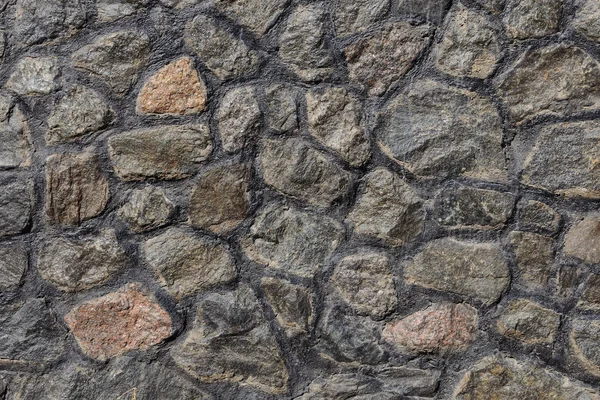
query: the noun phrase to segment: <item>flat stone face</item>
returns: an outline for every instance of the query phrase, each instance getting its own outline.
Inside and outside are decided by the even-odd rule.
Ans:
[[[507,0],[503,20],[505,27],[507,36],[512,39],[524,39],[541,37],[552,34],[558,30],[562,4],[562,0]]]
[[[588,263],[600,263],[600,215],[590,214],[585,217],[581,220],[573,224],[568,231],[565,237],[563,252],[566,256],[573,257]]]
[[[398,0],[396,12],[410,16],[415,16],[430,21],[434,23],[438,23],[442,21],[447,10],[451,2],[450,0],[440,0],[436,1],[426,0]]]
[[[329,88],[313,89],[306,95],[309,130],[310,134],[324,145],[330,148],[337,153],[352,166],[357,167],[363,164],[371,157],[371,144],[362,124],[363,114],[361,105],[355,97],[350,94],[343,88]]]
[[[22,281],[29,264],[28,259],[28,253],[25,247],[20,244],[2,244],[0,247],[0,290],[5,291],[9,291],[17,289],[20,285]]]
[[[171,317],[153,298],[146,294],[135,284],[130,284],[116,291],[81,304],[69,312],[65,317],[65,321],[83,352],[90,357],[100,360],[105,360],[122,354],[132,350],[144,350],[163,341],[172,334]]]
[[[196,237],[179,228],[171,228],[165,232],[144,242],[144,251],[146,262],[157,274],[161,282],[169,293],[177,299],[196,293],[200,290],[223,284],[229,283],[236,278],[237,272],[234,259],[228,250],[222,245],[207,238]]]
[[[166,224],[175,212],[175,206],[166,195],[163,189],[150,186],[147,186],[141,189],[133,190],[130,194],[127,202],[118,211],[119,216],[124,219],[135,232],[143,232],[152,230]]]
[[[600,376],[600,320],[594,320],[574,319],[571,324],[572,329],[569,335],[570,355],[577,360],[578,364],[587,372],[595,376]]]
[[[572,26],[580,33],[592,40],[600,42],[600,4],[594,0],[575,0],[576,9],[575,16],[572,22]]]
[[[259,303],[249,287],[242,285],[234,292],[227,292],[223,294],[209,294],[198,306],[198,313],[193,327],[184,340],[171,349],[171,356],[177,365],[201,381],[210,382],[225,380],[233,381],[271,393],[283,393],[287,391],[288,373],[274,337],[270,330],[267,322],[261,314]]]
[[[136,111],[140,114],[166,114],[175,115],[196,114],[204,110],[207,98],[207,88],[195,69],[192,59],[188,57],[183,57],[164,66],[149,78],[138,95]]]
[[[241,239],[241,245],[246,257],[255,262],[296,275],[303,277],[313,277],[314,273],[327,261],[333,252],[341,243],[344,238],[344,228],[337,220],[312,213],[299,210],[290,206],[271,204],[259,213],[250,229],[250,233]]]
[[[334,3],[334,23],[337,36],[343,38],[356,33],[361,33],[365,31],[374,23],[384,16],[389,9],[390,5],[390,0],[378,0],[374,1],[368,0],[361,0],[349,2],[342,0],[336,0]]]
[[[123,96],[137,80],[140,73],[149,61],[150,43],[147,35],[141,32],[125,30],[112,33],[98,37],[95,41],[77,50],[71,57],[72,65],[76,68],[88,72],[104,81],[119,95]]]
[[[520,228],[527,230],[539,230],[552,233],[556,232],[559,228],[561,220],[560,214],[557,213],[553,208],[542,202],[531,200],[524,200],[518,203],[517,208],[518,223]]]
[[[284,330],[289,338],[308,333],[311,328],[313,320],[313,301],[312,297],[306,289],[301,286],[291,284],[284,280],[268,277],[261,279],[261,287],[265,294],[270,306],[271,306],[279,324]]]
[[[108,180],[100,170],[99,157],[91,153],[80,153],[78,154],[56,154],[46,158],[46,204],[45,209],[47,218],[54,223],[77,225],[102,213],[106,206],[110,197]]]
[[[504,153],[502,146],[502,126],[497,110],[490,100],[472,92],[444,85],[434,81],[427,80],[414,83],[393,99],[380,113],[378,125],[375,131],[381,148],[385,153],[417,175],[428,177],[466,176],[475,179],[498,182],[506,182],[508,178]]]
[[[404,277],[407,283],[437,290],[459,294],[477,300],[486,305],[494,303],[506,289],[510,281],[510,272],[507,264],[498,245],[491,243],[474,243],[447,238],[432,241],[426,245],[423,250],[406,263],[404,271]]]
[[[507,105],[512,119],[517,123],[521,123],[537,117],[554,116],[560,117],[571,114],[600,109],[600,64],[589,54],[579,48],[562,44],[527,50],[503,76],[498,79],[498,89],[502,98]]]
[[[109,153],[115,172],[122,180],[129,181],[141,180],[149,178],[164,179],[180,179],[190,176],[194,170],[196,165],[208,159],[213,149],[212,139],[207,125],[171,125],[130,131],[110,137],[108,143]]]
[[[257,134],[260,127],[261,119],[261,112],[255,94],[254,87],[242,87],[240,88],[235,88],[226,93],[222,100],[217,112],[218,126],[223,148],[226,152],[233,153],[243,149],[250,140]]]
[[[422,231],[425,214],[423,207],[423,201],[411,187],[398,175],[384,168],[378,168],[365,176],[356,203],[348,215],[346,222],[352,225],[355,234],[379,239],[392,246],[398,246],[416,239]]]
[[[48,238],[41,243],[38,253],[38,271],[43,278],[60,290],[66,292],[76,292],[99,286],[124,268],[126,261],[126,254],[117,240],[115,233],[112,229],[106,229],[96,234],[88,235],[75,239],[64,237]]]
[[[534,290],[545,288],[551,275],[554,256],[554,250],[555,242],[553,238],[533,233],[527,232],[514,231],[509,234],[509,242],[515,254],[520,283],[527,289]]]
[[[226,31],[217,25],[216,21],[211,18],[204,15],[198,15],[185,26],[184,39],[186,47],[194,52],[202,63],[221,80],[235,78],[253,74],[258,71],[260,60],[258,54],[237,37],[234,37],[230,32]]]
[[[352,175],[337,164],[333,162],[322,152],[313,147],[308,141],[300,138],[289,138],[291,139],[264,140],[260,157],[260,161],[262,166],[263,178],[266,184],[287,195],[307,202],[312,205],[320,207],[328,207],[334,202],[345,195],[350,188]]]
[[[207,229],[219,234],[227,234],[237,227],[247,216],[249,211],[251,198],[250,185],[251,170],[246,164],[223,165],[212,169],[201,175],[193,187],[190,198],[188,212],[190,225]]]
[[[577,304],[577,308],[587,311],[596,311],[596,312],[600,310],[600,274],[592,273],[589,277],[585,285],[585,288]]]
[[[497,329],[503,335],[509,338],[521,341],[528,344],[550,344],[554,342],[558,333],[561,315],[536,303],[525,299],[519,299],[510,303],[506,309],[502,311],[497,322]]]
[[[30,130],[24,114],[19,106],[15,104],[15,99],[11,95],[0,94],[0,140],[2,144],[0,151],[0,167],[11,168],[27,167],[31,165],[31,143]]]
[[[98,21],[101,23],[109,23],[134,14],[149,5],[149,0],[98,0],[96,5],[98,16]]]
[[[259,37],[267,32],[281,14],[289,0],[216,0],[215,5],[216,9],[246,28]]]
[[[60,84],[58,80],[60,75],[60,68],[56,57],[23,57],[18,61],[5,86],[19,95],[31,96],[38,95],[47,95],[60,88]]]
[[[429,42],[430,26],[426,24],[413,26],[406,22],[398,22],[387,26],[371,35],[367,38],[350,45],[343,50],[348,66],[349,76],[353,83],[357,85],[371,96],[381,96],[394,84],[410,70]]]
[[[8,236],[20,234],[26,229],[30,222],[30,217],[33,210],[34,194],[34,189],[33,182],[29,179],[19,175],[2,173],[0,176],[0,186],[3,190],[0,190],[0,236]]]
[[[280,84],[274,84],[265,88],[265,97],[267,108],[268,127],[278,133],[294,131],[298,128],[298,103],[296,91],[292,88],[286,85]]]

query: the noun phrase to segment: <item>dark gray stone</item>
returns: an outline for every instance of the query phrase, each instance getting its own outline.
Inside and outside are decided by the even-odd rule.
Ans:
[[[167,224],[175,211],[175,206],[169,199],[162,188],[147,186],[141,189],[133,190],[129,195],[127,202],[118,211],[119,216],[124,219],[135,232],[146,232]]]
[[[216,0],[215,5],[216,9],[252,32],[259,37],[267,32],[284,10],[290,0]]]
[[[517,206],[518,224],[520,229],[531,230],[540,230],[552,233],[556,232],[559,228],[561,217],[556,211],[545,203],[533,200],[521,200]]]
[[[17,289],[22,282],[25,272],[28,267],[28,253],[25,247],[21,244],[4,244],[0,246],[0,290],[5,291],[11,291]]]
[[[573,28],[588,38],[595,41],[600,42],[600,4],[594,0],[577,0],[573,3],[576,5],[576,11],[572,22]]]
[[[266,277],[261,279],[261,286],[280,326],[284,329],[288,337],[294,337],[299,335],[306,334],[310,331],[312,323],[314,319],[313,310],[313,299],[308,290],[301,286],[292,284],[277,278]]]
[[[452,0],[439,0],[435,1],[427,0],[398,0],[396,12],[410,16],[414,16],[425,19],[434,23],[440,23],[443,19],[448,8]]]
[[[339,0],[335,0],[334,5],[334,21],[336,32],[338,37],[343,38],[357,33],[361,33],[365,31],[373,24],[385,16],[389,9],[390,5],[390,0],[359,0],[353,1]]]
[[[19,175],[7,174],[2,174],[0,177],[0,186],[3,190],[0,190],[0,236],[5,236],[16,235],[24,231],[30,223],[30,217],[33,210],[34,194],[33,182],[29,179]]]
[[[550,237],[545,236],[534,233],[514,231],[509,234],[509,241],[516,258],[519,282],[522,286],[529,290],[537,290],[545,288],[549,280],[553,266],[555,241]]]
[[[227,152],[233,153],[243,149],[256,135],[260,127],[261,119],[261,112],[255,94],[255,89],[248,85],[247,87],[235,88],[227,92],[221,101],[216,116],[223,149]]]
[[[267,115],[269,128],[279,133],[292,132],[298,128],[297,96],[295,90],[290,87],[283,84],[274,84],[265,88],[265,95],[267,107]]]
[[[0,148],[0,167],[11,168],[27,167],[31,165],[31,139],[29,126],[24,115],[12,96],[3,94],[0,94],[0,142],[3,144]]]

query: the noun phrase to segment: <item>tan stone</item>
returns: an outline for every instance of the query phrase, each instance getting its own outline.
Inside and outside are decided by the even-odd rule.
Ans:
[[[589,215],[582,220],[574,224],[569,230],[566,235],[563,251],[565,255],[573,257],[589,263],[600,263],[600,215]]]
[[[498,320],[497,325],[498,331],[504,336],[530,344],[549,344],[553,343],[556,337],[560,323],[560,314],[559,314],[536,303],[525,299],[519,299],[510,303],[506,310],[503,311]]]

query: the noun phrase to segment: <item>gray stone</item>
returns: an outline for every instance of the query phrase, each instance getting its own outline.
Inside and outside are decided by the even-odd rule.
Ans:
[[[212,153],[213,145],[208,125],[174,125],[135,130],[112,136],[108,141],[109,154],[116,174],[123,180],[129,181],[142,180],[149,178],[162,179],[180,179],[190,176],[193,172],[197,164],[207,160]]]
[[[197,15],[194,19],[187,24],[185,29],[184,38],[186,47],[195,53],[200,61],[221,80],[225,80],[250,75],[256,73],[260,65],[260,59],[257,53],[249,48],[240,38],[234,36],[217,25],[216,21],[204,15]]]
[[[396,83],[409,71],[428,44],[431,27],[426,24],[414,26],[406,22],[389,24],[365,38],[345,47],[344,53],[348,66],[349,75],[353,83],[357,85],[371,96],[381,96]]]
[[[261,278],[261,286],[279,324],[285,330],[287,337],[294,337],[299,335],[306,334],[310,331],[313,320],[313,298],[306,289],[301,286],[291,284],[283,280],[269,277]]]
[[[20,244],[4,244],[0,246],[0,290],[5,291],[11,291],[17,289],[21,283],[28,266],[28,253],[25,247]]]
[[[534,302],[524,299],[519,299],[513,301],[503,310],[498,319],[497,324],[497,328],[500,333],[508,338],[518,340],[527,344],[552,344],[556,339],[560,323],[561,315]]]
[[[561,265],[558,269],[556,277],[556,291],[557,295],[563,298],[570,298],[578,291],[578,287],[583,283],[584,277],[588,271],[585,271],[583,267],[568,265]]]
[[[270,268],[282,270],[303,277],[312,277],[319,268],[324,265],[331,255],[344,239],[344,228],[339,222],[331,218],[299,210],[290,206],[271,204],[261,211],[256,218],[248,235],[241,239],[241,244],[246,256],[253,261],[265,265]]]
[[[427,0],[398,0],[397,7],[397,12],[411,16],[416,16],[425,19],[434,23],[438,23],[442,21],[451,2],[450,0],[439,0],[435,1]]]
[[[505,158],[502,146],[502,125],[496,108],[490,100],[473,92],[447,86],[434,81],[427,80],[414,83],[390,102],[380,114],[376,131],[380,146],[385,153],[417,175],[438,177],[465,176],[470,178],[498,182],[508,181]]]
[[[519,124],[537,117],[554,116],[561,117],[567,115],[600,109],[600,65],[590,54],[579,48],[563,44],[556,44],[545,47],[527,50],[498,80],[498,89],[502,98],[507,105],[512,119]]]
[[[347,217],[347,222],[351,224],[356,235],[362,235],[379,239],[392,246],[398,246],[416,239],[422,233],[425,216],[425,212],[423,208],[423,201],[411,187],[398,175],[384,168],[377,168],[365,176],[356,203]]]
[[[57,58],[55,57],[23,57],[17,63],[11,75],[6,83],[6,87],[20,95],[30,96],[37,95],[46,95],[60,88],[58,80],[61,73]]]
[[[15,104],[14,98],[8,95],[0,94],[0,140],[3,144],[0,148],[0,167],[11,168],[27,167],[31,165],[31,143],[30,130],[26,119],[19,106]]]
[[[594,319],[595,320],[576,319],[571,322],[571,331],[569,335],[569,354],[584,371],[597,377],[600,376],[600,320]]]
[[[382,384],[383,389],[400,395],[423,396],[428,397],[434,395],[438,388],[441,371],[433,369],[422,369],[406,366],[400,366],[398,367],[384,367],[376,374],[377,378]]]
[[[19,175],[9,174],[3,173],[0,177],[0,186],[2,189],[0,192],[0,236],[7,236],[16,235],[23,232],[28,226],[30,222],[30,217],[33,210],[34,196],[34,189],[33,182],[29,179]]]
[[[589,214],[582,219],[574,223],[569,229],[565,236],[563,252],[566,256],[573,257],[582,261],[595,264],[600,263],[600,215],[596,214]]]
[[[109,105],[99,93],[83,86],[78,85],[70,89],[66,95],[56,102],[47,120],[48,128],[45,135],[47,145],[53,145],[73,141],[84,135],[97,132],[105,128],[112,123],[115,117],[115,113]]]
[[[545,203],[533,200],[521,200],[517,206],[518,224],[520,229],[531,230],[539,230],[552,233],[558,231],[561,219],[560,215],[552,208]]]
[[[96,4],[98,16],[97,18],[100,23],[109,23],[134,14],[148,6],[150,0],[98,0]]]
[[[202,0],[159,0],[161,1],[159,2],[168,7],[173,7],[178,9],[182,9],[193,6],[199,3]]]
[[[331,161],[326,154],[316,149],[306,139],[296,138],[288,139],[264,140],[260,157],[264,181],[268,185],[285,194],[319,207],[328,207],[345,195],[349,191],[352,175],[337,164]]]
[[[178,299],[211,287],[228,283],[236,278],[237,272],[234,259],[226,247],[217,242],[192,235],[180,228],[171,228],[165,232],[144,242],[144,252],[146,261],[153,270],[157,273],[162,284],[171,295]]]
[[[126,256],[125,252],[117,240],[114,230],[110,229],[105,229],[98,233],[82,236],[78,238],[60,237],[49,238],[43,241],[38,252],[38,270],[43,279],[49,282],[61,291],[68,292],[76,292],[99,286],[123,269],[126,263]]]
[[[265,88],[265,94],[267,109],[268,124],[269,128],[279,133],[294,131],[298,128],[298,117],[296,92],[291,88],[282,84],[274,84]]]
[[[297,400],[332,400],[363,399],[360,395],[371,394],[375,392],[376,381],[372,378],[367,376],[356,374],[337,374],[326,377],[319,377],[312,381],[307,388],[304,394],[294,399]]]
[[[577,303],[577,308],[587,311],[592,311],[596,312],[600,311],[600,274],[592,273],[585,284],[585,288],[579,299]]]
[[[137,232],[146,232],[167,224],[173,215],[176,207],[166,195],[164,189],[150,186],[145,186],[144,188],[133,190],[129,195],[127,202],[118,211],[119,216],[127,222],[131,229]]]
[[[302,81],[316,81],[326,78],[332,74],[334,68],[332,52],[326,37],[324,3],[313,3],[305,5],[299,5],[288,18],[285,28],[280,37],[279,46],[279,56]]]
[[[560,0],[507,0],[503,20],[506,30],[507,36],[512,39],[522,39],[537,38],[549,35],[558,31],[559,25],[559,21],[563,2]]]
[[[0,61],[1,61],[4,55],[6,46],[6,36],[4,32],[5,31],[0,30]]]
[[[573,28],[588,38],[595,41],[600,42],[600,3],[594,0],[575,0],[576,10],[574,18],[572,22]]]
[[[502,12],[505,6],[505,0],[474,0],[474,2],[484,9],[494,14],[498,14],[498,13]]]
[[[362,107],[358,100],[343,88],[328,87],[310,90],[306,95],[309,131],[319,142],[333,150],[352,166],[359,167],[369,159],[371,154],[371,145],[362,123],[363,115]]]
[[[520,284],[527,289],[532,290],[544,289],[546,286],[550,277],[553,263],[555,242],[553,238],[533,233],[514,231],[509,234],[509,241],[515,255],[518,274]]]
[[[423,250],[406,263],[404,271],[404,277],[407,283],[427,288],[454,293],[474,299],[486,305],[494,304],[508,287],[510,280],[510,271],[499,246],[493,243],[474,243],[448,238],[442,238],[428,243]]]
[[[246,28],[259,37],[267,32],[275,22],[285,9],[289,1],[285,0],[215,0],[216,9]]]
[[[344,38],[353,34],[364,32],[373,24],[385,16],[389,9],[390,4],[390,0],[361,0],[349,2],[344,0],[336,0],[334,3],[334,23],[338,37]]]
[[[216,115],[220,135],[223,148],[226,152],[233,153],[243,149],[256,135],[260,127],[261,113],[255,94],[254,87],[242,87],[232,89],[226,93],[221,101]]]
[[[148,36],[141,32],[125,30],[100,36],[91,43],[82,47],[72,55],[72,63],[75,68],[91,73],[107,83],[117,95],[123,96],[137,80],[140,73],[149,61],[150,51],[150,44]]]

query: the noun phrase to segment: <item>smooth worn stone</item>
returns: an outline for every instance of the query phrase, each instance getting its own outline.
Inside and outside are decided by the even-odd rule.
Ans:
[[[118,210],[118,215],[126,221],[132,230],[136,232],[146,232],[167,224],[175,212],[175,206],[167,196],[162,188],[147,186],[145,188],[133,190],[129,195],[127,202]]]
[[[516,258],[516,264],[518,273],[519,283],[527,289],[532,290],[545,289],[551,275],[554,257],[555,239],[534,233],[514,231],[509,234],[508,239]]]
[[[460,351],[465,349],[477,338],[478,318],[477,310],[467,305],[447,303],[436,303],[422,310],[409,315],[397,321],[388,323],[383,332],[383,338],[402,352],[435,353],[443,353]]]
[[[255,89],[250,86],[245,87],[235,88],[226,93],[220,103],[217,113],[218,126],[222,145],[224,150],[229,153],[233,153],[243,149],[257,134],[260,127],[261,119],[261,112],[255,94]]]
[[[54,154],[46,159],[46,216],[50,221],[55,223],[77,225],[102,213],[107,205],[110,197],[108,180],[101,170],[98,156],[88,152],[76,154]]]
[[[575,30],[592,40],[600,42],[600,4],[595,0],[577,0],[573,3],[576,5],[576,12],[572,24]]]
[[[73,309],[65,316],[65,321],[80,347],[86,355],[99,360],[106,360],[133,350],[146,350],[153,346],[162,342],[170,336],[172,332],[171,317],[151,296],[147,294],[136,284],[130,284],[104,296],[84,302]]]
[[[192,174],[198,164],[209,159],[213,149],[212,138],[207,125],[200,124],[196,125],[171,125],[135,130],[112,136],[108,141],[109,154],[116,174],[124,181],[134,181],[152,178],[165,180],[186,178]]]
[[[536,118],[553,116],[560,117],[600,109],[600,64],[589,54],[580,48],[562,44],[556,44],[545,47],[527,50],[498,80],[498,90],[501,97],[507,105],[512,119],[519,124]]]
[[[0,148],[0,167],[7,168],[14,168],[27,167],[31,165],[31,142],[30,129],[26,119],[19,106],[15,104],[15,100],[13,96],[0,94],[0,141],[2,145]]]
[[[385,16],[389,9],[390,5],[390,0],[359,0],[355,1],[335,0],[334,5],[334,17],[333,19],[337,36],[343,38],[358,33],[364,32],[372,25]]]
[[[439,0],[435,1],[427,0],[398,0],[396,12],[410,16],[417,17],[435,23],[439,23],[443,20],[447,10],[452,0]]]
[[[262,315],[260,304],[248,286],[242,285],[237,291],[221,294],[213,293],[204,298],[198,306],[198,311],[193,328],[180,343],[171,350],[171,356],[177,365],[201,381],[207,382],[231,381],[267,392],[279,394],[287,392],[288,373],[277,344],[267,322]]]
[[[262,167],[263,177],[266,184],[287,195],[307,202],[312,205],[325,208],[330,206],[347,194],[352,179],[352,175],[330,159],[326,154],[318,150],[303,138],[289,138],[291,139],[264,140],[260,157],[260,162]]]
[[[216,0],[214,3],[217,10],[246,28],[259,37],[264,34],[272,27],[287,5],[289,0]]]
[[[507,0],[503,20],[508,38],[513,39],[522,39],[537,38],[549,35],[558,31],[559,23],[563,0]]]
[[[124,250],[117,240],[114,230],[106,229],[96,234],[86,235],[78,238],[60,237],[50,238],[43,241],[39,249],[37,267],[42,278],[49,282],[60,290],[67,292],[77,292],[101,285],[115,275],[124,268],[127,258]]]
[[[270,204],[259,213],[250,229],[249,234],[242,238],[241,245],[246,257],[255,262],[266,265],[270,268],[281,270],[303,277],[312,277],[317,270],[326,263],[331,255],[340,245],[344,238],[344,228],[339,222],[329,217],[299,210],[294,207],[284,205]]]
[[[150,44],[148,36],[141,32],[125,30],[107,34],[97,38],[91,43],[82,47],[72,55],[72,64],[75,68],[89,73],[99,78],[109,85],[117,95],[123,96],[137,80],[139,75],[148,62],[150,54]]]
[[[17,289],[22,282],[25,273],[29,265],[28,258],[28,253],[25,247],[21,244],[14,244],[4,244],[0,245],[0,291],[11,291]]]
[[[490,399],[491,393],[497,400],[522,399],[588,400],[599,400],[600,396],[597,392],[548,368],[544,368],[528,362],[520,361],[500,353],[496,355],[485,357],[468,370],[458,384],[452,397],[453,400],[477,400]]]
[[[559,228],[561,219],[560,214],[556,212],[553,208],[542,202],[533,200],[523,200],[518,203],[517,207],[518,225],[520,229],[529,230],[538,230],[551,233],[557,232]]]
[[[483,14],[470,9],[459,3],[451,13],[446,24],[445,32],[441,42],[436,47],[434,51],[436,67],[442,72],[453,76],[485,79],[493,73],[502,55],[502,48],[498,39],[498,31],[491,21]]]
[[[380,30],[373,33],[367,38],[358,41],[346,47],[344,53],[348,66],[349,75],[352,82],[357,85],[363,90],[368,92],[369,96],[381,96],[404,76],[410,70],[429,42],[430,26],[426,24],[415,26],[411,25],[406,21],[387,25]]]
[[[199,176],[192,190],[189,202],[188,212],[190,225],[207,229],[219,234],[227,234],[237,227],[248,215],[251,202],[251,171],[246,164],[228,164],[213,168]]]
[[[47,121],[48,129],[45,134],[46,145],[52,145],[74,141],[87,134],[97,132],[106,128],[112,123],[115,118],[115,112],[100,94],[94,90],[80,85],[77,85],[68,91],[66,95],[56,101],[51,111]]]
[[[7,236],[16,235],[25,231],[29,224],[34,202],[34,189],[33,182],[29,179],[19,175],[2,173],[0,176],[0,202],[0,236]]]
[[[567,256],[576,258],[585,262],[595,264],[600,263],[600,215],[596,214],[590,214],[572,225],[566,234],[564,242],[563,253]]]
[[[524,299],[519,299],[512,302],[503,310],[498,319],[497,326],[499,333],[511,339],[518,340],[527,344],[552,344],[556,339],[560,323],[561,315],[534,302]]]
[[[377,320],[381,319],[395,310],[398,302],[393,276],[391,272],[391,259],[386,253],[375,251],[364,250],[359,253],[344,257],[337,265],[331,278],[334,287],[348,304],[361,315],[368,315]]]
[[[316,81],[324,79],[330,76],[334,70],[333,54],[326,36],[324,4],[319,2],[305,5],[299,5],[288,18],[287,22],[279,40],[279,57],[302,81]]]
[[[7,88],[22,96],[47,95],[60,88],[60,84],[58,80],[61,73],[57,58],[55,57],[43,57],[24,57],[19,60],[16,65],[6,84]]]
[[[364,177],[356,203],[348,215],[346,221],[352,225],[355,234],[379,239],[392,246],[398,246],[416,239],[422,233],[425,214],[422,200],[410,185],[405,182],[399,175],[384,168],[377,168]]]
[[[315,89],[308,92],[306,96],[309,133],[322,144],[332,149],[353,167],[359,167],[369,159],[371,154],[371,144],[363,125],[363,113],[361,105],[357,99],[343,88],[328,87]]]
[[[298,109],[298,103],[296,91],[292,88],[283,84],[274,84],[265,88],[265,97],[267,109],[268,127],[278,133],[292,132],[296,130],[299,124]]]
[[[164,66],[148,79],[142,88],[138,96],[136,110],[138,114],[161,114],[176,115],[197,114],[204,110],[207,98],[207,89],[204,82],[195,69],[192,59],[188,57],[183,57]]]
[[[227,248],[216,241],[195,236],[180,228],[171,228],[165,232],[144,242],[144,251],[146,262],[157,274],[162,284],[171,295],[178,299],[211,287],[228,283],[235,279],[237,275],[235,261]]]
[[[431,80],[415,82],[393,99],[380,113],[376,132],[380,147],[386,154],[418,176],[446,178],[453,176],[463,176],[475,179],[496,182],[507,182],[508,176],[502,141],[502,124],[495,105],[488,99],[473,92],[448,86]]]
[[[313,300],[307,289],[301,286],[292,284],[277,278],[266,277],[261,279],[261,287],[276,317],[278,323],[284,330],[287,336],[291,338],[299,335],[306,334],[310,331],[313,320]]]
[[[233,35],[219,26],[215,20],[207,16],[199,14],[187,24],[184,33],[184,39],[186,47],[194,52],[202,63],[221,80],[225,80],[254,74],[259,70],[260,60],[258,53],[248,47],[240,38]]]
[[[593,311],[595,312],[600,311],[600,274],[593,273],[589,277],[585,285],[585,288],[579,299],[577,303],[577,308],[587,311]]]
[[[499,246],[493,243],[473,243],[450,238],[444,238],[429,242],[424,249],[405,265],[404,276],[407,283],[427,288],[459,294],[476,300],[486,305],[494,304],[508,287],[510,280],[510,271]]]
[[[600,320],[574,319],[571,324],[571,331],[569,335],[569,355],[576,360],[577,364],[586,372],[597,377],[600,376]]]
[[[142,10],[149,5],[149,0],[98,0],[96,4],[98,17],[97,18],[98,22],[103,23],[110,23],[125,17],[133,15],[137,12]]]

